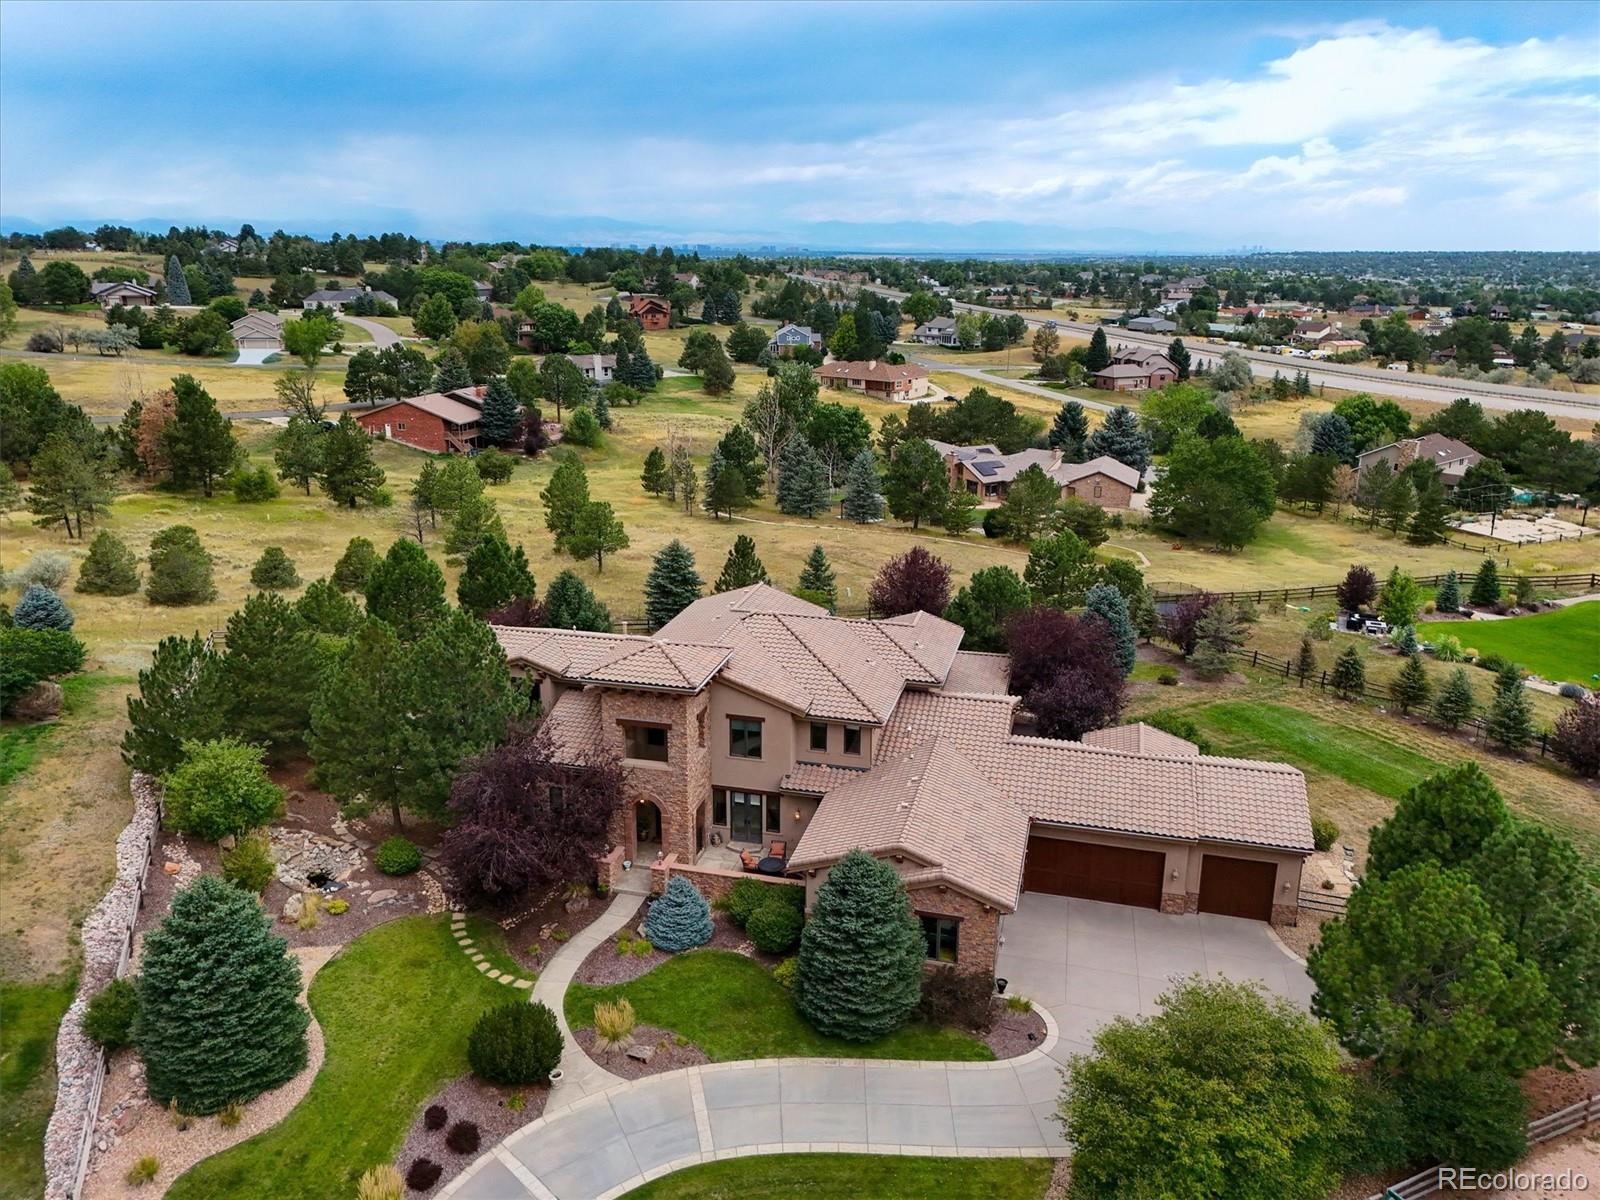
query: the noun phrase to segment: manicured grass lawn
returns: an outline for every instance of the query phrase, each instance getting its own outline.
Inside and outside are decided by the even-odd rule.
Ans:
[[[672,1030],[699,1046],[712,1061],[794,1056],[973,1061],[992,1060],[993,1054],[986,1045],[963,1033],[912,1023],[876,1043],[861,1044],[820,1035],[795,1012],[790,995],[761,964],[729,951],[702,950],[674,957],[636,981],[604,988],[573,983],[565,995],[565,1018],[574,1030],[592,1026],[594,1004],[626,997],[632,1002],[640,1023]]]
[[[0,1110],[0,1198],[20,1200],[41,1195],[44,1189],[42,1139],[53,1104],[56,1078],[53,1068],[55,1030],[72,999],[74,984],[70,977],[42,983],[0,985],[0,1094],[5,1098]]]
[[[823,1197],[871,1197],[875,1200],[918,1200],[936,1196],[943,1200],[1036,1200],[1044,1194],[1053,1170],[1050,1159],[965,1159],[847,1154],[789,1154],[748,1157],[699,1165],[663,1177],[626,1194],[624,1200],[783,1200],[804,1195]]]
[[[326,1058],[308,1095],[279,1125],[185,1172],[167,1194],[172,1200],[254,1196],[311,1200],[352,1196],[363,1170],[392,1160],[419,1105],[445,1083],[467,1071],[466,1042],[477,1016],[508,996],[508,990],[482,978],[449,937],[446,917],[408,917],[376,928],[354,941],[319,973],[310,990],[310,1004],[326,1036]]]
[[[1592,601],[1536,614],[1496,621],[1475,621],[1450,626],[1448,630],[1461,638],[1464,645],[1476,648],[1481,655],[1495,653],[1548,680],[1577,682],[1591,687],[1600,669],[1600,601]]]
[[[1317,772],[1335,777],[1390,798],[1398,798],[1405,790],[1441,768],[1442,764],[1375,735],[1357,735],[1348,727],[1331,724],[1298,709],[1278,705],[1226,701],[1193,710],[1189,713],[1214,740],[1219,754],[1288,762],[1308,772]]]
[[[519,965],[508,947],[508,933],[491,919],[475,914],[468,914],[466,922],[466,930],[474,944],[472,948],[483,954],[491,967],[520,978],[536,978],[536,972],[527,967]],[[524,937],[536,938],[537,930],[524,930]]]

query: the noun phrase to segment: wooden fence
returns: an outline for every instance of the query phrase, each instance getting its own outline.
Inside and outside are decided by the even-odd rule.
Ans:
[[[1595,1093],[1566,1108],[1531,1121],[1527,1124],[1527,1137],[1530,1144],[1536,1145],[1578,1130],[1600,1120],[1600,1093]],[[1441,1174],[1446,1168],[1436,1165],[1392,1185],[1382,1192],[1370,1196],[1367,1200],[1414,1200],[1435,1194],[1442,1189]]]
[[[1248,600],[1258,603],[1334,598],[1341,582],[1240,591],[1214,592],[1191,584],[1172,582],[1153,582],[1149,584],[1155,604],[1171,604],[1193,595],[1210,594],[1229,602]],[[1527,578],[1535,588],[1551,591],[1600,590],[1600,573],[1572,573],[1568,574],[1531,576],[1511,576],[1502,580],[1503,590],[1511,591],[1517,579]],[[1421,588],[1438,588],[1445,580],[1445,574],[1415,577]],[[1472,574],[1458,572],[1457,579],[1464,589],[1470,589]]]
[[[1324,891],[1301,889],[1298,894],[1298,908],[1337,915],[1343,915],[1347,910],[1347,897]]]

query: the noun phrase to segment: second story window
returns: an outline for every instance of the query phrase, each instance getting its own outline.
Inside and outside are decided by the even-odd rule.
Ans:
[[[661,762],[668,762],[668,726],[623,723],[624,756],[630,759]]]
[[[858,726],[846,725],[843,730],[844,738],[844,753],[848,755],[860,755],[862,751],[862,729]]]
[[[811,722],[810,727],[809,743],[811,751],[826,753],[828,749],[828,727],[826,723],[818,722]]]
[[[739,717],[729,717],[729,755],[735,757],[758,759],[762,757],[762,720]]]

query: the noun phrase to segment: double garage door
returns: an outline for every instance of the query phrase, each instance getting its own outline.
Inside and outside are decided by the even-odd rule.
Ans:
[[[1023,883],[1024,890],[1155,909],[1160,907],[1166,858],[1163,852],[1036,836],[1030,836]],[[1262,920],[1270,920],[1277,867],[1273,863],[1208,854],[1203,856],[1199,900],[1199,911]]]

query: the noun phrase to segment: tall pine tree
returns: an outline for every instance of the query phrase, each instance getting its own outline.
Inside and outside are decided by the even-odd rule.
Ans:
[[[612,632],[613,624],[609,610],[599,602],[587,585],[572,570],[562,570],[548,585],[544,601],[544,624],[552,628],[570,629],[597,632]]]
[[[173,378],[174,416],[162,434],[163,445],[171,466],[173,481],[179,487],[201,487],[205,496],[212,496],[215,481],[230,472],[243,456],[229,420],[218,411],[215,400],[193,376],[185,374]]]
[[[1520,673],[1515,664],[1508,663],[1498,674],[1495,694],[1486,718],[1486,731],[1490,739],[1509,750],[1520,750],[1533,739],[1532,711]]]
[[[468,554],[457,589],[458,601],[463,608],[479,617],[520,597],[535,596],[535,583],[522,546],[511,547],[503,534],[492,534],[482,538]]]
[[[1072,462],[1083,462],[1085,444],[1088,434],[1088,419],[1083,405],[1078,400],[1068,400],[1063,403],[1054,421],[1048,437],[1048,443],[1051,448],[1060,450],[1065,461]]]
[[[495,377],[487,386],[480,411],[479,429],[484,438],[492,445],[503,445],[515,437],[521,425],[521,416],[515,395],[502,377]]]
[[[714,587],[713,591],[719,593],[771,581],[757,553],[755,543],[749,536],[741,534],[736,538]]]
[[[659,446],[653,446],[646,456],[641,477],[641,481],[644,491],[653,495],[661,495],[669,491],[670,473],[665,455]]]
[[[227,620],[226,651],[220,671],[228,698],[227,721],[229,730],[243,740],[279,751],[301,744],[307,730],[311,698],[319,685],[324,662],[318,638],[290,602],[273,592],[257,592]]]
[[[674,539],[656,553],[644,587],[646,618],[652,628],[659,629],[702,595],[703,581],[695,569],[694,555],[681,541]]]
[[[1130,676],[1136,663],[1137,647],[1137,634],[1130,616],[1128,604],[1120,590],[1111,584],[1102,583],[1090,588],[1085,599],[1086,614],[1093,614],[1105,622],[1115,638],[1115,658],[1124,677]]]
[[[837,591],[836,576],[822,546],[818,544],[813,547],[802,568],[798,581],[798,590],[806,594],[807,598],[828,608],[830,612],[835,611],[837,606]]]
[[[447,609],[444,576],[419,544],[408,539],[400,539],[391,545],[384,558],[374,565],[365,588],[368,614],[387,623],[403,642],[418,641],[428,627],[443,617]]]
[[[1084,453],[1087,460],[1104,455],[1142,472],[1149,466],[1151,455],[1151,439],[1141,427],[1138,417],[1126,405],[1119,405],[1108,414],[1103,425],[1086,440]]]
[[[829,507],[829,492],[826,470],[807,439],[796,434],[785,446],[781,454],[776,498],[780,511],[790,515],[814,517]]]
[[[185,306],[192,304],[191,292],[181,264],[177,256],[174,254],[169,256],[165,270],[165,282],[167,293],[167,302],[172,305]]]
[[[871,447],[861,449],[851,464],[846,478],[841,511],[846,519],[859,524],[881,521],[883,510],[883,500],[876,458]]]
[[[1111,364],[1111,356],[1104,327],[1097,326],[1091,338],[1084,362],[1085,368],[1090,374],[1104,369]]]

